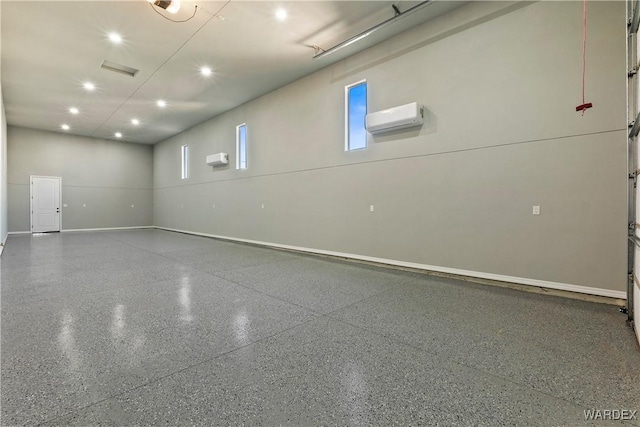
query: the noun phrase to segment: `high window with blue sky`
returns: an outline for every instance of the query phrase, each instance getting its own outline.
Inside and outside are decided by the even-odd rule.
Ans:
[[[364,80],[345,87],[345,108],[346,112],[345,131],[345,150],[349,151],[367,148],[367,134],[365,126],[365,119],[367,112],[367,82]]]
[[[247,169],[247,128],[246,124],[242,124],[237,126],[236,131],[236,169]]]

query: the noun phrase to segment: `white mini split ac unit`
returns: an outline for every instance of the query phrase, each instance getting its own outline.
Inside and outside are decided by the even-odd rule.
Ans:
[[[423,106],[415,102],[408,104],[372,113],[366,115],[365,123],[367,131],[372,134],[377,134],[422,125],[424,121],[424,117]]]
[[[215,154],[209,155],[206,157],[206,161],[207,165],[212,166],[228,165],[228,154],[226,153],[217,153]]]

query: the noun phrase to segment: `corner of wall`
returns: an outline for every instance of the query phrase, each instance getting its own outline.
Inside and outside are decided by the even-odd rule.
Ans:
[[[7,193],[8,189],[7,182],[7,127],[1,86],[0,88],[0,245],[0,255],[1,255],[7,238],[8,226],[7,217],[8,213],[7,198]]]

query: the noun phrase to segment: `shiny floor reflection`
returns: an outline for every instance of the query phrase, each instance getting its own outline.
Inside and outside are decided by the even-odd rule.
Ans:
[[[1,351],[0,380],[2,425],[499,425],[589,425],[583,411],[591,409],[640,410],[640,350],[616,307],[355,264],[157,230],[10,236],[1,261]]]

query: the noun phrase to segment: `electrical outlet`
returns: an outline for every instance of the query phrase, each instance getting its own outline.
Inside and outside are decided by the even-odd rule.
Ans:
[[[81,206],[85,207],[88,205],[84,204]]]
[[[369,212],[374,212],[375,208],[374,209],[374,205],[370,205],[369,210],[371,211]]]
[[[66,208],[68,207],[68,204],[64,203],[66,204],[63,204],[63,207]]]
[[[264,209],[265,207],[264,203],[263,205],[262,203],[261,208]]]
[[[533,210],[532,211],[533,215],[540,215],[540,206],[533,206]]]
[[[132,203],[131,208],[134,208],[134,204],[133,205]]]

